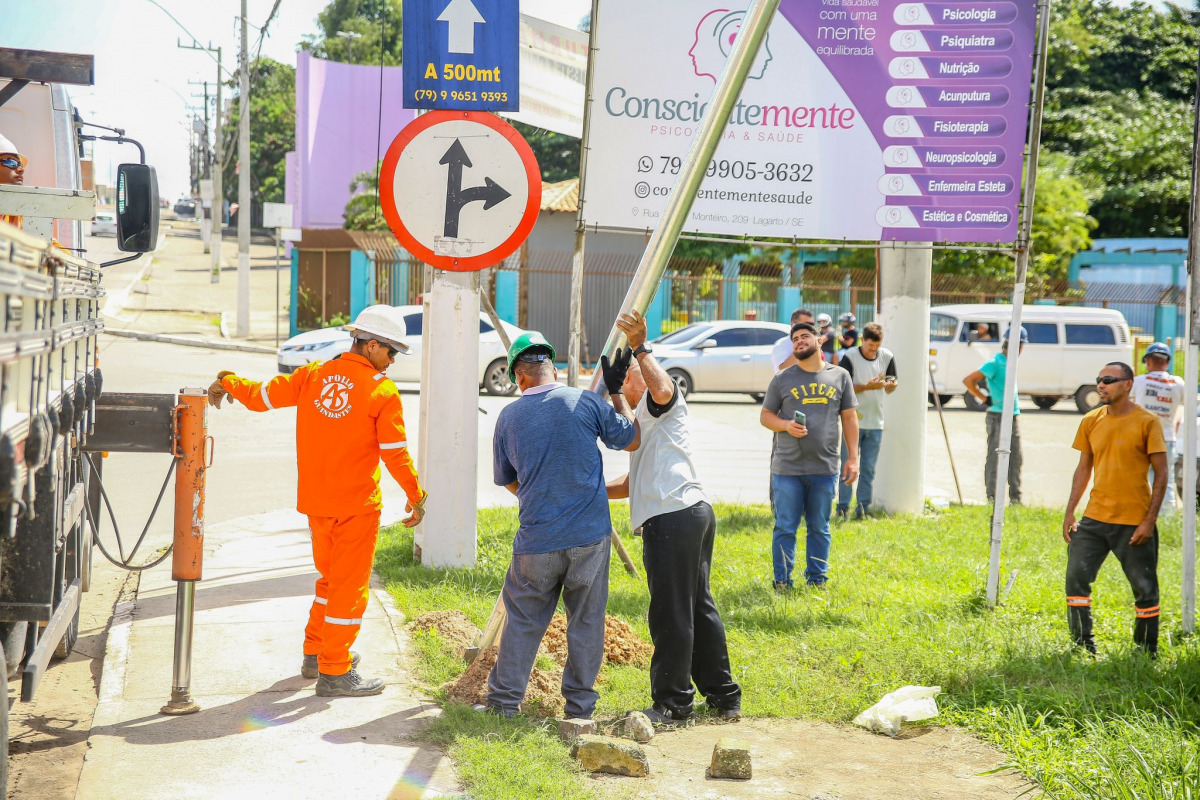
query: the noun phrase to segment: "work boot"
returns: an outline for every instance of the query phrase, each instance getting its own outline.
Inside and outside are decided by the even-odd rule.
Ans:
[[[304,654],[302,663],[301,674],[304,679],[316,679],[319,677],[318,656],[315,654]],[[351,669],[355,669],[361,660],[359,654],[351,651]]]
[[[776,581],[774,584],[774,591],[778,594],[786,594],[791,593],[792,587],[787,581]]]
[[[342,675],[336,676],[320,673],[315,688],[315,695],[323,697],[350,696],[370,696],[380,694],[384,688],[384,682],[377,678],[362,678],[354,668]]]
[[[848,507],[837,506],[836,511],[836,519],[843,522],[848,520]]]

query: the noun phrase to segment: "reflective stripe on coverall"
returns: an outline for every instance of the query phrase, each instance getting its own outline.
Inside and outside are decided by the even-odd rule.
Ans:
[[[304,654],[317,654],[320,673],[342,675],[350,668],[349,650],[359,630],[366,602],[381,509],[380,458],[415,506],[423,494],[408,450],[400,396],[393,382],[375,369],[365,357],[348,353],[327,362],[315,362],[263,383],[249,381],[227,374],[220,383],[232,397],[254,412],[297,406],[298,510],[308,516],[313,538],[314,563],[320,574],[305,636]]]

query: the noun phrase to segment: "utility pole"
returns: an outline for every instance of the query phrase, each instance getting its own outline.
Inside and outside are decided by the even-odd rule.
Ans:
[[[211,41],[207,47],[200,46],[194,39],[192,45],[183,45],[177,39],[177,45],[180,49],[201,50],[216,53],[217,74],[216,89],[216,105],[213,146],[213,158],[215,166],[213,170],[213,212],[211,216],[211,240],[213,244],[211,251],[211,283],[219,283],[220,271],[220,246],[222,237],[224,208],[223,187],[223,172],[224,164],[222,119],[223,115],[222,88],[226,77],[222,64],[222,47],[212,48]]]
[[[215,122],[213,186],[212,240],[213,244],[211,252],[211,283],[218,283],[220,276],[220,255],[223,230],[224,199],[223,188],[223,113],[222,90],[223,82],[221,62],[222,49],[217,47],[217,69]]]
[[[203,97],[204,105],[204,133],[202,139],[203,163],[202,178],[211,180],[212,171],[212,159],[211,148],[209,144],[209,85],[207,81],[188,81],[192,85],[202,85],[204,89]],[[203,245],[203,253],[211,253],[211,233],[205,235],[203,219],[203,202],[198,205],[198,216],[201,220],[201,229]],[[203,201],[203,192],[201,192],[201,200]]]
[[[250,187],[251,173],[249,141],[250,137],[249,70],[247,0],[241,0],[241,43],[238,151],[238,197],[239,201],[238,220],[238,279],[236,336],[244,339],[250,335],[250,320],[249,307],[251,198]]]

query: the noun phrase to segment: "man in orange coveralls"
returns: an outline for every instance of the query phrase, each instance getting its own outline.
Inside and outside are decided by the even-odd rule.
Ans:
[[[315,565],[320,574],[304,638],[302,675],[317,679],[317,696],[367,696],[383,692],[382,679],[361,677],[356,670],[358,657],[349,650],[359,631],[366,605],[382,505],[380,486],[380,458],[408,496],[406,527],[414,527],[423,517],[426,497],[408,452],[401,402],[396,386],[384,373],[398,352],[406,354],[404,317],[393,307],[378,304],[363,310],[349,328],[354,339],[350,351],[327,362],[314,362],[263,383],[248,381],[223,370],[209,389],[209,403],[219,408],[223,399],[237,400],[254,412],[297,406],[298,510],[309,516]]]

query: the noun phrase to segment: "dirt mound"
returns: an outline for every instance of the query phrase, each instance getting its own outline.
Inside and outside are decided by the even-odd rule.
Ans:
[[[458,610],[448,610],[425,613],[419,616],[409,624],[411,631],[435,631],[446,647],[461,657],[466,649],[472,646],[479,631],[464,613]]]
[[[544,670],[533,667],[522,708],[525,713],[537,716],[557,716],[563,714],[564,702],[560,692],[562,673],[560,669]],[[458,679],[444,687],[452,700],[467,704],[482,704],[486,702],[488,676],[497,659],[498,647],[491,647],[481,653]]]
[[[605,616],[605,660],[610,664],[644,666],[648,664],[653,650],[652,646],[640,638],[634,630],[625,622],[611,616]],[[565,664],[567,656],[566,619],[563,614],[556,614],[553,618],[542,644],[559,664]]]

